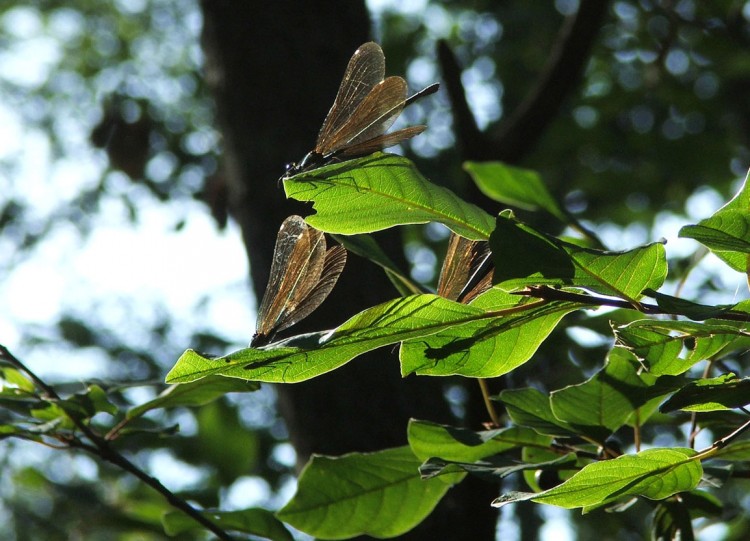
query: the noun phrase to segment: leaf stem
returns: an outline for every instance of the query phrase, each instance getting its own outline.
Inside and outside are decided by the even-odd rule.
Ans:
[[[485,378],[478,378],[477,381],[479,385],[482,395],[485,406],[489,415],[490,419],[495,427],[500,427],[500,420],[496,410],[493,402],[490,397],[490,392]]]

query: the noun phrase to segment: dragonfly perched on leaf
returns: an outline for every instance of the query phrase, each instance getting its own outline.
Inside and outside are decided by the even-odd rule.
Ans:
[[[289,164],[282,180],[303,172],[318,168],[335,161],[360,157],[391,146],[417,135],[427,128],[423,125],[407,127],[390,133],[386,133],[405,107],[422,97],[435,93],[439,87],[437,82],[407,98],[407,81],[395,75],[385,78],[385,57],[378,43],[368,42],[359,47],[350,59],[334,102],[325,119],[319,132],[315,147],[298,163]]]
[[[327,249],[324,233],[309,226],[301,216],[292,215],[285,219],[278,232],[268,284],[259,307],[255,334],[250,345],[254,348],[269,343],[276,333],[293,325],[308,316],[322,303],[332,290],[345,266],[347,253],[344,247],[340,245]]]

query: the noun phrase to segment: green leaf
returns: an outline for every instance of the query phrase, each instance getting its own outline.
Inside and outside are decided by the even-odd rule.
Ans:
[[[354,453],[336,458],[314,456],[304,469],[300,477],[297,492],[291,501],[276,514],[278,518],[304,532],[321,539],[346,539],[360,534],[380,538],[395,537],[412,529],[430,513],[452,484],[459,482],[465,474],[453,474],[422,481],[418,472],[420,462],[407,446],[368,454]]]
[[[657,505],[653,515],[652,530],[652,538],[656,539],[688,541],[695,541],[690,514],[686,506],[680,501],[673,499],[668,499],[661,502]]]
[[[523,388],[521,389],[510,389],[502,391],[498,398],[506,407],[507,411],[514,423],[531,428],[542,434],[554,437],[562,437],[576,435],[576,430],[567,423],[557,418],[552,411],[549,397],[538,390],[533,388]]]
[[[658,409],[663,413],[668,413],[676,410],[693,411],[718,411],[738,408],[750,403],[750,378],[739,378],[734,374],[730,373],[716,377],[697,380],[685,386],[677,392]]]
[[[551,302],[531,300],[493,288],[470,304],[473,308],[484,308],[489,316],[494,311],[497,315],[488,319],[477,319],[463,325],[450,327],[426,338],[409,341],[403,344],[400,353],[401,371],[404,376],[412,373],[437,376],[454,375],[481,378],[497,377],[511,371],[529,360],[538,348],[565,315],[580,308],[580,304],[568,302]]]
[[[654,375],[678,375],[687,371],[696,363],[713,357],[737,340],[746,338],[740,335],[742,331],[739,324],[728,322],[715,322],[701,323],[682,321],[639,320],[615,328],[615,335],[618,343],[630,350],[639,358],[646,369]]]
[[[702,490],[694,490],[694,491],[682,493],[680,498],[688,508],[691,514],[692,518],[705,517],[719,517],[723,512],[724,508],[721,500],[712,494]]]
[[[680,229],[679,237],[686,238],[691,238],[700,242],[737,272],[748,273],[748,253],[750,253],[750,215],[747,210],[719,210],[709,218],[702,220],[696,225],[687,225]]]
[[[496,201],[529,210],[543,209],[562,221],[566,222],[567,218],[545,186],[537,172],[507,165],[501,162],[469,162],[464,163],[464,168],[469,174],[482,192],[490,198]]]
[[[24,394],[33,394],[36,390],[34,383],[23,373],[16,369],[8,366],[0,366],[0,394],[19,394],[19,391]]]
[[[43,441],[37,430],[36,432],[30,429],[14,425],[0,424],[0,440],[12,437],[16,437],[39,442]]]
[[[606,364],[602,370],[585,382],[552,392],[550,398],[551,411],[555,418],[573,427],[582,434],[590,437],[602,443],[612,433],[622,426],[633,412],[648,401],[651,386],[638,375],[635,362],[631,355],[619,348],[615,348],[610,353]]]
[[[293,537],[281,522],[270,511],[258,508],[250,508],[242,510],[227,512],[217,512],[206,511],[202,514],[226,531],[241,532],[276,541],[292,541]],[[183,513],[178,511],[169,511],[162,516],[162,524],[167,535],[174,536],[193,530],[205,530],[205,528]]]
[[[83,419],[88,419],[101,412],[105,412],[111,415],[115,415],[118,411],[116,406],[110,402],[105,391],[99,385],[90,385],[84,392],[78,393],[56,403],[68,416]]]
[[[494,226],[492,217],[478,207],[462,200],[448,189],[432,184],[421,175],[412,162],[405,158],[390,154],[377,153],[363,158],[341,162],[300,174],[284,181],[286,195],[300,201],[312,201],[316,213],[305,220],[314,227],[326,232],[348,235],[373,232],[400,225],[428,223],[432,221],[442,223],[457,234],[472,240],[484,240],[488,238]]]
[[[680,238],[693,238],[706,246],[733,269],[746,274],[748,270],[748,255],[750,251],[750,176],[748,176],[737,194],[725,205],[710,217],[701,221],[696,225],[689,225],[682,228],[679,233]]]
[[[335,369],[359,355],[377,348],[406,340],[427,336],[452,326],[490,317],[481,309],[447,300],[435,295],[417,295],[393,300],[366,310],[353,317],[333,331],[303,335],[276,343],[266,348],[249,348],[237,351],[220,358],[207,358],[191,350],[186,351],[167,375],[167,383],[185,383],[211,375],[220,375],[257,381],[294,383],[306,380]]]
[[[661,500],[679,492],[689,491],[694,489],[700,481],[702,473],[701,461],[691,458],[697,454],[694,450],[685,448],[658,448],[643,451],[634,455],[624,455],[612,460],[596,462],[587,465],[572,477],[560,485],[533,497],[533,501],[568,508],[592,508],[632,496],[641,496],[654,500]]]
[[[551,444],[552,438],[540,435],[534,431],[523,427],[514,427],[477,432],[462,428],[441,425],[425,421],[412,420],[408,424],[408,436],[409,444],[413,452],[419,459],[426,460],[434,456],[448,461],[465,462],[474,462],[482,459],[514,448],[528,446],[536,446],[546,448]]]
[[[190,383],[174,385],[167,388],[155,399],[130,409],[127,413],[126,418],[131,419],[138,417],[149,411],[160,408],[170,408],[184,406],[202,406],[231,392],[247,392],[259,390],[259,384],[235,379],[216,377]]]
[[[667,267],[664,246],[659,242],[622,252],[610,252],[586,248],[562,241],[538,231],[513,219],[500,215],[497,220],[497,225],[489,240],[495,264],[493,283],[508,291],[539,285],[583,288],[598,293],[620,297],[632,301],[640,298],[644,289],[658,289],[666,279]]]

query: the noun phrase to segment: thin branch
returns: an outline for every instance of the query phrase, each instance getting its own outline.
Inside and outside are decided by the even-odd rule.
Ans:
[[[101,437],[76,415],[67,415],[70,419],[92,444],[87,444],[76,438],[66,440],[69,447],[82,449],[130,473],[160,493],[168,502],[172,506],[182,511],[198,523],[221,539],[227,541],[234,539],[217,525],[206,517],[199,511],[165,487],[159,480],[149,475],[113,448],[108,441]],[[28,376],[47,398],[53,401],[61,401],[62,399],[54,389],[40,378],[9,351],[4,345],[0,344],[0,357]]]
[[[737,438],[750,428],[750,420],[749,420],[728,435],[714,442],[710,447],[699,452],[698,456],[702,459],[708,458],[714,454],[719,450],[725,447],[735,439]]]
[[[497,427],[501,426],[499,417],[492,401],[490,397],[490,392],[487,383],[486,379],[482,378],[477,379],[488,414],[494,426]]]
[[[691,414],[691,419],[689,435],[689,447],[695,449],[695,444],[696,438],[698,434],[698,412],[693,411]],[[713,362],[709,361],[706,365],[703,373],[702,378],[705,379],[709,377],[713,366]]]
[[[575,293],[546,286],[532,286],[513,294],[553,301],[567,301],[597,307],[606,306],[618,308],[635,309],[645,314],[652,315],[685,315],[678,312],[662,310],[659,306],[652,304],[639,302],[636,307],[633,303],[617,299],[596,296],[587,294]],[[750,322],[750,314],[742,312],[729,311],[710,317],[716,319],[733,321]],[[743,336],[748,334],[739,331]]]

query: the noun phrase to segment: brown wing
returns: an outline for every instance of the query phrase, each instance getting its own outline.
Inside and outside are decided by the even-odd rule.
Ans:
[[[411,138],[423,132],[427,127],[422,125],[405,128],[364,141],[355,145],[352,145],[340,151],[337,155],[341,157],[350,157],[363,156],[374,152],[397,144],[404,140]]]
[[[373,42],[368,42],[359,47],[350,59],[335,100],[325,119],[318,135],[315,150],[321,154],[328,154],[330,145],[331,139],[348,120],[363,100],[377,84],[383,81],[385,73],[385,57],[379,45]]]
[[[326,247],[323,233],[308,226],[300,216],[289,216],[282,225],[277,236],[269,281],[258,311],[256,330],[256,336],[251,344],[259,341],[258,337],[268,337],[274,334],[280,327],[286,323],[298,306],[309,294],[319,281],[325,262]]]
[[[343,157],[355,157],[369,154],[378,150],[387,148],[422,133],[427,127],[421,125],[401,129],[391,133],[384,133],[385,129],[381,135],[368,134],[364,137],[360,137],[338,152],[338,156]],[[415,101],[420,98],[437,92],[440,84],[434,83],[411,96],[405,100],[401,109],[395,109],[395,115],[390,118],[391,124],[397,117],[401,110]]]
[[[373,88],[347,120],[331,138],[326,153],[335,153],[352,146],[383,135],[390,127],[402,111],[406,97],[407,87],[405,80],[399,77],[388,77]]]
[[[276,331],[280,331],[293,325],[305,318],[317,308],[327,297],[335,285],[345,265],[347,254],[346,249],[342,246],[338,245],[326,251],[325,260],[320,278],[314,286],[292,311],[287,312],[286,317],[278,325]]]
[[[437,293],[446,298],[466,303],[491,287],[492,283],[492,274],[489,263],[490,254],[488,242],[472,241],[458,235],[451,233],[445,258],[439,279]]]

